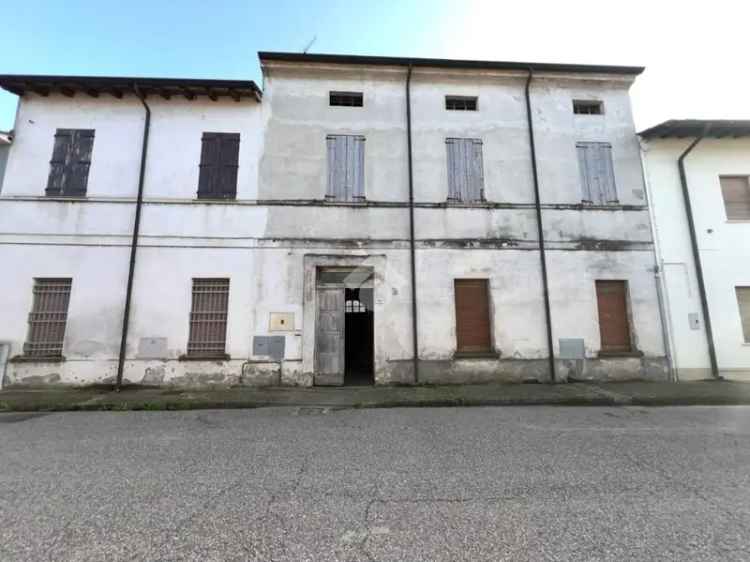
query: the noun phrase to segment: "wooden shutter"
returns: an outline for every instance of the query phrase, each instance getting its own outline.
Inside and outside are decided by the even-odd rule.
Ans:
[[[614,203],[618,202],[614,174],[611,145],[607,143],[593,142],[580,142],[576,144],[582,190],[582,200],[598,204]]]
[[[219,357],[224,355],[225,351],[228,305],[229,279],[193,279],[192,302],[190,317],[190,326],[187,353],[192,356]]]
[[[472,353],[490,352],[492,348],[491,344],[489,311],[488,282],[484,279],[464,279],[455,281],[456,332],[457,336],[457,352]]]
[[[750,287],[736,287],[736,293],[745,343],[750,343]]]
[[[46,193],[50,195],[67,195],[80,196],[86,194],[88,177],[91,161],[95,131],[86,129],[57,129],[55,136],[52,158],[50,162],[50,171]]]
[[[627,308],[627,292],[626,281],[596,281],[596,287],[601,343],[601,352],[627,352],[631,351],[630,331]]]
[[[27,340],[24,346],[24,353],[29,356],[40,357],[61,356],[63,347],[72,282],[70,278],[34,279],[32,311],[29,316],[29,330]]]
[[[236,198],[240,135],[238,133],[203,133],[199,179],[198,198]]]
[[[750,180],[746,177],[730,177],[724,176],[720,178],[721,188],[725,206],[727,219],[734,220],[745,220],[750,219]]]
[[[365,195],[364,188],[364,155],[365,137],[357,135],[327,135],[327,142],[328,181],[326,195],[328,199],[343,201],[356,201],[364,199]]]
[[[468,139],[446,138],[448,174],[448,199],[453,201],[468,202],[484,201],[484,185],[482,143],[481,139]]]

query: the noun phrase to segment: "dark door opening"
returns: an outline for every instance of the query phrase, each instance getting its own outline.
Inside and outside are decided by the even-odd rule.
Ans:
[[[373,290],[369,288],[345,288],[345,370],[344,385],[370,385],[374,383],[373,351],[374,347],[374,318],[372,309],[373,299]]]

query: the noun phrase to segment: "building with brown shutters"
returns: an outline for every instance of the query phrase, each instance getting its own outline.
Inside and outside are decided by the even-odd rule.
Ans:
[[[563,381],[579,379],[667,378],[650,221],[628,91],[642,68],[277,53],[259,53],[265,90],[245,81],[70,77],[0,76],[0,86],[22,97],[0,205],[0,260],[11,265],[0,279],[4,314],[0,336],[10,347],[6,384],[120,382],[163,384],[324,384],[456,383],[494,381]]]
[[[655,234],[662,292],[666,310],[665,321],[674,374],[680,381],[716,377],[750,379],[750,121],[694,120],[672,120],[640,132]]]

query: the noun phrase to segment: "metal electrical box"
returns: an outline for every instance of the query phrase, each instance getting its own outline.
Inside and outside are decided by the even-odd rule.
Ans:
[[[700,317],[698,313],[689,313],[688,315],[689,325],[692,330],[699,330],[700,328]]]
[[[270,314],[269,331],[294,331],[294,313],[287,313],[275,312]]]
[[[277,361],[283,360],[285,348],[285,336],[255,336],[253,339],[253,356],[267,356]]]
[[[559,341],[559,359],[575,360],[584,359],[585,355],[584,339],[580,338],[575,338],[565,339],[561,338]]]

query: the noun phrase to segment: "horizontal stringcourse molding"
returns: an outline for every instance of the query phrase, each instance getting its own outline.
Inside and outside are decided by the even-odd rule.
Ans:
[[[201,248],[216,249],[220,248],[265,249],[314,249],[371,250],[375,249],[394,250],[409,250],[409,239],[401,239],[297,238],[219,237],[211,238],[143,235],[138,248]],[[127,235],[93,235],[81,236],[61,234],[57,235],[0,234],[0,245],[122,247],[129,247]],[[437,239],[416,239],[416,248],[422,250],[501,250],[538,251],[537,241],[508,238],[441,238]],[[653,243],[644,241],[636,241],[581,238],[570,240],[547,240],[545,246],[546,250],[611,252],[634,251],[652,251]]]
[[[351,202],[340,202],[312,199],[246,199],[224,200],[188,199],[170,199],[152,198],[143,200],[143,204],[154,205],[225,205],[266,207],[279,206],[338,207],[361,208],[409,208],[408,202],[375,201]],[[0,197],[0,203],[6,201],[61,202],[71,204],[97,203],[120,204],[135,204],[136,198],[79,197],[20,196],[7,195]],[[533,210],[536,206],[532,203],[517,203],[485,202],[469,204],[442,202],[414,202],[415,208],[441,209],[510,209]],[[540,206],[544,210],[596,211],[648,211],[648,205],[629,205],[615,204],[601,205],[578,203],[547,203]]]

